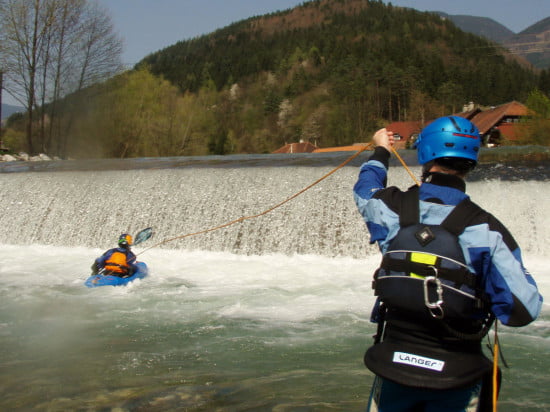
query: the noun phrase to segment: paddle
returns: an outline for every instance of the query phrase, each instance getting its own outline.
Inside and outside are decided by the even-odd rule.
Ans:
[[[153,235],[153,231],[151,227],[142,230],[136,234],[135,239],[133,244],[134,246],[139,244],[147,240]]]

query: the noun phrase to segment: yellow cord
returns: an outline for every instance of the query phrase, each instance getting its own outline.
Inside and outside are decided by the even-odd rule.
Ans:
[[[421,184],[417,179],[401,157],[393,146],[390,146],[392,151],[396,157],[398,159],[409,174],[417,186],[420,186]]]
[[[492,395],[492,401],[493,409],[492,407],[493,412],[497,412],[498,388],[498,366],[499,346],[497,330],[498,321],[499,320],[495,321],[494,337],[493,360],[493,365],[492,388],[493,388]]]
[[[150,249],[157,247],[166,243],[181,239],[206,233],[227,227],[243,221],[259,217],[268,213],[285,204],[319,183],[343,167],[365,151],[371,149],[373,143],[369,143],[361,148],[357,152],[331,171],[305,188],[272,207],[258,214],[248,216],[244,216],[221,225],[196,232],[174,237],[163,241],[149,247],[138,254],[139,256]]]
[[[244,221],[262,216],[285,204],[303,193],[319,183],[343,167],[365,151],[372,149],[373,144],[369,143],[364,146],[342,163],[328,173],[305,188],[272,207],[258,214],[248,216],[244,216],[218,226],[199,231],[167,239],[149,247],[138,254],[139,255],[151,249],[173,241],[210,232],[224,228]],[[416,185],[420,186],[420,182],[416,178],[408,166],[397,152],[393,146],[390,147],[392,151],[412,178]]]

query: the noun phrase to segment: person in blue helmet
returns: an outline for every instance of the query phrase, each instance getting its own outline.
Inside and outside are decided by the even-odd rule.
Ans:
[[[128,277],[133,275],[138,269],[136,262],[136,256],[131,250],[133,240],[131,235],[124,233],[120,235],[117,248],[109,249],[100,257],[95,260],[92,266],[92,275],[100,273],[104,275],[112,275],[122,277]]]
[[[409,411],[482,411],[492,409],[492,363],[482,352],[481,342],[495,319],[508,326],[524,326],[536,319],[541,310],[542,298],[532,277],[524,267],[519,246],[504,225],[492,215],[472,202],[465,192],[465,177],[476,165],[481,144],[478,130],[469,120],[456,116],[447,116],[435,120],[423,129],[414,145],[423,171],[420,186],[415,185],[406,191],[386,185],[394,133],[385,129],[378,130],[373,137],[374,152],[361,167],[354,189],[354,199],[370,233],[370,243],[377,243],[382,254],[382,262],[374,275],[373,288],[377,299],[370,319],[379,325],[373,343],[364,356],[365,364],[375,375],[367,410],[386,412]]]

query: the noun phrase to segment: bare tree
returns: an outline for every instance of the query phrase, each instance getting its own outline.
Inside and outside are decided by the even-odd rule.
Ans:
[[[62,133],[57,115],[59,102],[63,97],[106,79],[121,70],[122,41],[115,33],[111,19],[107,12],[94,1],[82,0],[0,0],[0,13],[3,17],[0,21],[0,67],[4,70],[6,79],[5,90],[24,106],[27,111],[27,142],[29,153],[35,150],[33,125],[35,110],[41,110],[39,141],[41,150],[49,149],[54,135],[58,138],[56,149],[61,155],[66,145],[67,133]],[[46,138],[46,120],[50,121]]]
[[[64,82],[70,90],[58,89],[60,93],[56,101],[63,95],[80,91],[90,86],[101,82],[120,72],[123,68],[120,56],[123,50],[122,41],[115,32],[113,23],[107,12],[96,3],[80,0],[84,3],[80,17],[80,23],[71,37],[70,58],[65,60],[67,64],[63,67],[64,71]],[[59,129],[58,138],[58,151],[61,155],[65,155],[69,134],[73,121],[71,116],[66,122],[64,130]],[[71,4],[75,0],[59,0]]]
[[[2,65],[6,74],[6,84],[5,89],[27,109],[28,120],[27,125],[27,143],[29,152],[33,152],[32,129],[34,110],[36,99],[36,80],[42,49],[42,43],[49,21],[41,19],[42,15],[41,10],[42,0],[2,0],[0,4],[0,13],[3,17],[0,21],[0,40],[2,44]]]

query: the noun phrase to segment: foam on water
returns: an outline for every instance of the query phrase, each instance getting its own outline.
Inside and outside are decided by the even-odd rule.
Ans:
[[[221,252],[195,251],[151,250],[139,256],[151,269],[149,277],[134,282],[125,287],[84,288],[83,284],[89,273],[89,265],[102,250],[79,247],[74,248],[34,245],[25,247],[13,245],[0,245],[0,290],[3,298],[23,307],[29,300],[36,299],[55,305],[55,300],[61,297],[65,305],[97,307],[94,313],[102,313],[115,303],[118,313],[152,312],[175,319],[196,320],[207,313],[211,316],[230,319],[243,319],[271,325],[298,324],[343,315],[365,320],[374,301],[370,283],[374,270],[380,262],[376,255],[364,259],[344,258],[333,258],[311,255],[284,256],[280,255],[247,256]],[[535,278],[543,295],[548,295],[550,288],[550,271],[545,257],[528,254],[523,260]],[[543,333],[547,328],[546,319],[529,327]],[[545,302],[542,309],[545,313],[550,310],[550,302]]]

